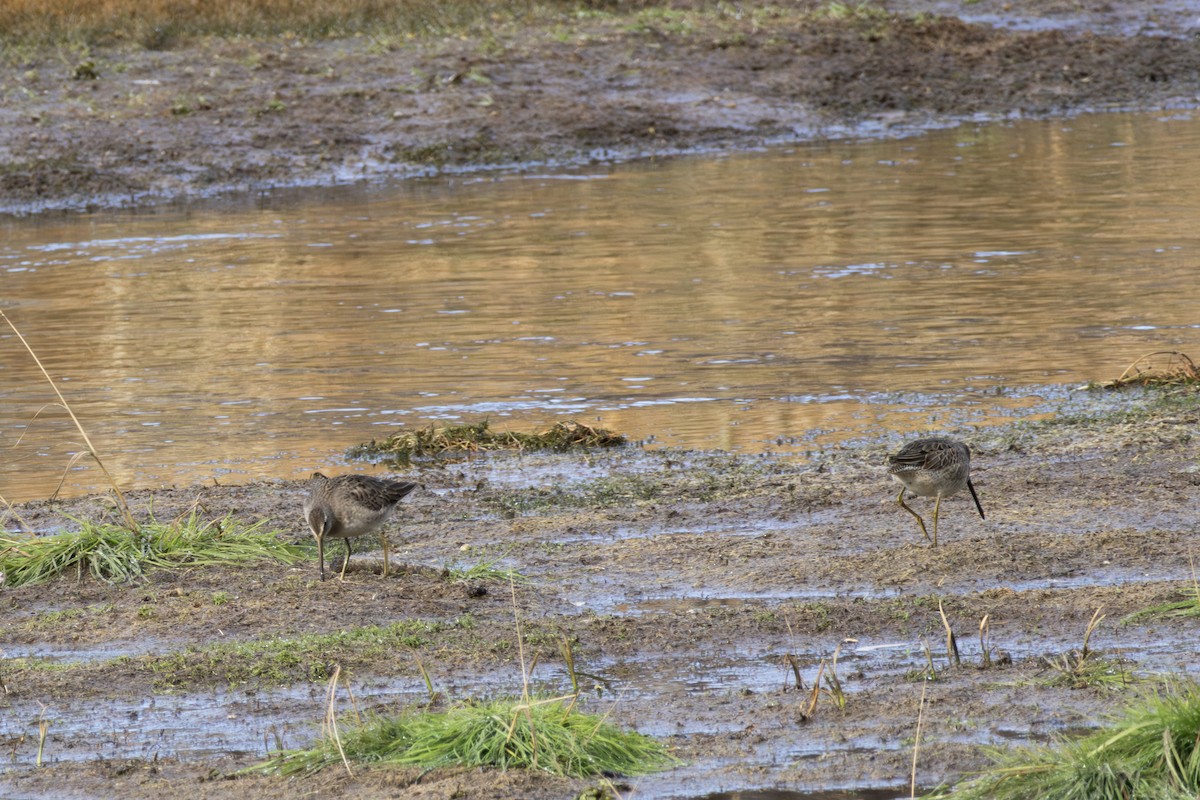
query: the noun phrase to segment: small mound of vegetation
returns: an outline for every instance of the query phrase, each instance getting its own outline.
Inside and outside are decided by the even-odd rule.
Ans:
[[[1191,617],[1200,616],[1200,585],[1194,585],[1180,590],[1179,595],[1181,599],[1165,603],[1155,605],[1127,615],[1122,619],[1122,623],[1130,623],[1148,617]]]
[[[385,457],[406,465],[414,457],[508,449],[563,451],[578,448],[609,447],[625,445],[627,441],[625,437],[607,430],[572,421],[558,422],[546,431],[531,433],[492,430],[487,419],[477,423],[446,426],[431,425],[426,428],[396,432],[382,442],[372,441],[353,448],[346,454],[348,458],[372,458]]]
[[[0,584],[11,587],[42,582],[72,571],[79,579],[86,573],[100,580],[113,583],[134,581],[151,569],[171,569],[186,566],[223,566],[265,560],[295,563],[309,557],[307,549],[281,541],[274,530],[265,530],[265,520],[248,526],[231,518],[203,521],[194,513],[166,524],[153,520],[134,531],[121,525],[80,521],[81,530],[50,536],[31,538],[0,535]]]
[[[468,703],[440,712],[409,712],[395,717],[383,716],[369,718],[356,726],[325,737],[312,749],[283,751],[251,770],[287,774],[308,774],[343,763],[369,763],[432,768],[455,766],[535,769],[562,776],[637,775],[668,768],[679,763],[658,741],[636,732],[619,730],[602,717],[578,711],[573,696],[540,700],[500,699],[482,703]]]
[[[1200,387],[1200,370],[1190,357],[1180,351],[1155,351],[1141,356],[1128,366],[1117,379],[1097,384],[1095,388],[1110,389],[1119,389],[1132,386],[1161,388]]]
[[[145,656],[137,661],[156,676],[156,684],[163,688],[178,688],[225,683],[231,685],[254,683],[262,686],[287,685],[303,680],[326,680],[340,662],[350,666],[395,658],[396,653],[425,647],[439,635],[470,626],[469,619],[461,618],[450,624],[404,620],[384,626],[371,625],[332,633],[272,638],[242,642],[221,642],[205,646],[187,648],[170,654]],[[442,646],[450,646],[442,639]]]
[[[1130,704],[1110,725],[1078,740],[992,751],[995,764],[973,779],[936,796],[968,799],[1015,800],[1029,798],[1086,798],[1093,800],[1179,799],[1200,797],[1200,687],[1193,683],[1181,683],[1147,695]]]

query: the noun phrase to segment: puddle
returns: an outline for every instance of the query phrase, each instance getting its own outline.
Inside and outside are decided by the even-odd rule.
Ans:
[[[487,416],[496,427],[527,429],[570,417],[615,429],[651,446],[803,454],[856,439],[1001,422],[1053,413],[1069,386],[1114,376],[1142,352],[1200,345],[1192,245],[1200,169],[1178,155],[1200,147],[1200,121],[1183,113],[1085,115],[1068,120],[969,125],[901,140],[815,144],[719,158],[691,157],[543,174],[416,180],[392,188],[349,188],[256,203],[203,205],[148,214],[101,213],[9,224],[0,254],[10,312],[86,422],[109,467],[126,488],[303,477],[316,468],[337,468],[347,447],[407,427]],[[2,367],[7,401],[0,413],[0,445],[12,447],[0,474],[9,501],[46,497],[53,491],[79,437],[64,414],[49,406],[43,376],[25,358],[12,358]],[[104,487],[99,471],[81,462],[68,472],[65,491],[76,494]]]

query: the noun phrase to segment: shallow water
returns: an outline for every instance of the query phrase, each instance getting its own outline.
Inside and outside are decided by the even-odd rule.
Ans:
[[[319,467],[338,469],[345,448],[405,426],[490,417],[494,426],[528,430],[567,417],[616,429],[651,445],[794,452],[862,437],[992,424],[1054,411],[1075,384],[1114,377],[1141,353],[1161,349],[1200,350],[1200,288],[1195,279],[1200,168],[1190,156],[1200,144],[1200,122],[1189,112],[972,125],[898,141],[817,144],[728,157],[693,157],[550,173],[506,174],[414,181],[390,188],[279,193],[240,203],[9,221],[0,247],[1,307],[24,332],[122,485],[135,487],[300,477]],[[81,441],[18,340],[1,338],[0,494],[12,502],[50,495]],[[72,467],[63,491],[75,495],[106,485],[97,468]]]

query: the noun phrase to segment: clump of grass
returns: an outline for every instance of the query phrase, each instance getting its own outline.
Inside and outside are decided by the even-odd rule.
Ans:
[[[112,583],[135,581],[152,569],[171,569],[187,566],[220,566],[267,560],[294,563],[309,557],[306,549],[282,541],[274,530],[265,530],[266,521],[247,526],[230,518],[205,521],[194,511],[188,516],[165,523],[154,520],[141,526],[136,535],[125,526],[77,520],[81,527],[79,531],[41,537],[0,536],[0,571],[4,585],[11,587],[47,581],[72,571],[79,579],[86,573],[100,580]]]
[[[251,769],[288,775],[309,774],[346,761],[432,768],[455,766],[535,769],[562,776],[639,775],[667,768],[679,763],[658,741],[636,732],[621,730],[600,716],[579,711],[571,695],[557,698],[503,698],[477,703],[465,703],[441,712],[413,711],[396,716],[375,716],[340,732],[340,743],[327,735],[312,749],[283,751]]]
[[[1155,605],[1130,614],[1122,618],[1122,623],[1129,623],[1147,617],[1165,616],[1176,617],[1191,617],[1200,616],[1200,585],[1194,585],[1182,589],[1179,593],[1183,596],[1178,600]]]
[[[498,566],[498,559],[484,561],[468,566],[453,565],[445,567],[445,574],[447,579],[452,582],[486,581],[522,584],[528,582],[528,578],[524,574],[513,568]]]
[[[382,442],[372,441],[353,448],[346,454],[350,458],[368,458],[387,457],[401,464],[407,464],[415,457],[508,449],[525,450],[551,450],[562,451],[579,448],[623,446],[628,441],[622,435],[574,421],[558,422],[546,431],[531,433],[492,430],[487,419],[477,423],[445,426],[430,425],[426,428],[396,432]]]
[[[1090,648],[1090,638],[1099,624],[1105,617],[1098,608],[1086,628],[1081,649],[1068,652],[1056,658],[1049,658],[1044,661],[1051,672],[1050,677],[1043,682],[1046,686],[1074,688],[1093,688],[1114,690],[1126,688],[1138,679],[1132,672],[1124,668],[1119,660],[1104,657]]]
[[[1190,357],[1180,351],[1155,351],[1141,356],[1131,363],[1117,379],[1097,384],[1094,388],[1111,389],[1119,389],[1131,386],[1161,388],[1200,387],[1200,370]]]
[[[1087,798],[1091,800],[1128,800],[1132,798],[1155,798],[1179,800],[1200,796],[1200,687],[1190,682],[1167,687],[1133,700],[1110,724],[1078,740],[989,751],[994,764],[973,779],[933,796],[969,799],[1020,800],[1027,798]]]

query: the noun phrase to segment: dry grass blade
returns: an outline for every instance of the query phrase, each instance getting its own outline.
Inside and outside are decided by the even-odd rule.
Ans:
[[[802,718],[807,719],[811,718],[815,712],[820,694],[820,682],[826,666],[826,662],[822,660],[816,677],[813,682],[809,697],[809,701],[808,705],[802,714]]]
[[[23,530],[27,531],[31,530],[30,525],[20,515],[9,501],[2,495],[0,495],[0,506],[3,506],[8,515],[12,517]],[[5,529],[0,524],[0,532]]]
[[[790,666],[796,681],[796,687],[797,691],[804,692],[804,682],[801,673],[798,661],[792,653],[786,653],[785,658]],[[786,692],[787,686],[786,672],[785,677],[784,689]]]
[[[345,768],[349,777],[353,777],[353,773],[342,744],[336,717],[336,703],[337,685],[340,675],[341,669],[340,665],[335,665],[328,684],[327,693],[326,712],[321,734],[334,744]]]
[[[839,709],[844,709],[846,704],[846,696],[837,673],[837,663],[842,645],[848,643],[857,643],[856,639],[848,638],[842,640],[837,646],[831,660],[831,666],[829,671],[825,678],[829,693],[832,700]]]
[[[1115,389],[1133,386],[1167,387],[1200,386],[1200,370],[1190,357],[1179,351],[1154,351],[1140,356],[1125,369],[1117,379],[1099,384],[1099,388]],[[1155,364],[1153,360],[1166,355],[1166,363],[1161,365]]]
[[[7,324],[25,348],[58,398],[59,403],[69,416],[86,444],[87,450],[101,470],[116,495],[121,512],[129,531],[136,533],[140,530],[117,483],[104,464],[86,431],[51,377],[36,353],[20,331],[1,309],[0,316]]]
[[[942,600],[939,597],[938,604],[939,613],[946,635],[947,659],[956,666],[961,666],[961,661],[956,639],[943,608]]]
[[[991,658],[989,646],[990,632],[989,620],[990,614],[985,614],[981,620],[979,627],[979,635],[983,665],[985,669],[991,667]]]
[[[919,751],[923,722],[923,713],[928,681],[922,681],[922,691],[919,703],[916,731],[914,741],[914,748],[912,761],[910,791],[910,798],[916,798],[916,777]]]

